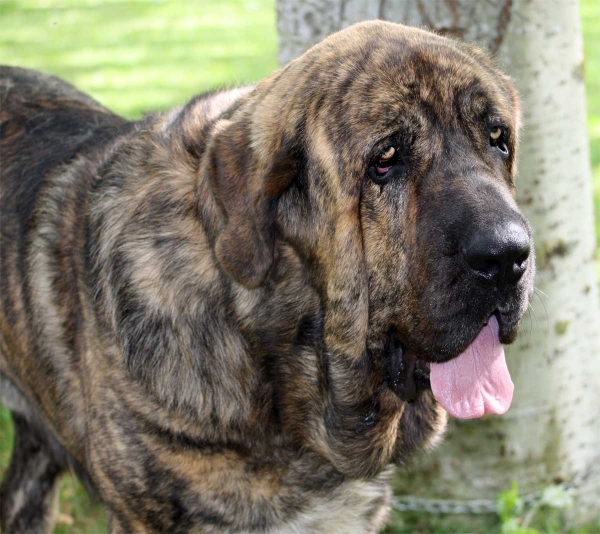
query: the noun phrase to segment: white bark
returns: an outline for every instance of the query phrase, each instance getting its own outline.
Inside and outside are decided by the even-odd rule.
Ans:
[[[426,458],[405,480],[404,488],[411,493],[432,498],[476,499],[491,498],[517,480],[523,492],[535,491],[548,484],[587,477],[577,491],[576,510],[581,520],[598,515],[600,496],[600,312],[594,257],[596,246],[593,221],[591,174],[585,120],[582,42],[578,0],[503,0],[498,2],[465,0],[326,0],[278,0],[281,62],[286,62],[329,33],[365,18],[381,18],[430,28],[480,44],[496,52],[500,61],[513,77],[521,93],[524,120],[517,185],[520,205],[534,227],[538,267],[537,287],[544,293],[533,301],[531,323],[525,318],[518,341],[508,351],[509,366],[516,386],[514,404],[507,415],[470,422],[453,422],[447,441],[433,457]]]

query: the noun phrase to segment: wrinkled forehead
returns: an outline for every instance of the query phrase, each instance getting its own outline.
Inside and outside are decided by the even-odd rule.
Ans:
[[[332,49],[321,65],[320,81],[325,81],[329,86],[327,111],[336,130],[376,128],[379,134],[391,133],[399,120],[431,127],[437,126],[457,128],[466,122],[489,120],[505,124],[510,128],[515,127],[516,119],[515,95],[509,81],[481,51],[431,34],[417,35],[408,32],[389,36],[366,36],[349,46]]]
[[[394,54],[390,49],[386,50],[384,62],[393,63],[394,76],[383,78],[379,94],[396,94],[396,106],[406,109],[411,107],[418,108],[431,120],[448,127],[457,121],[497,116],[505,121],[511,121],[514,114],[512,92],[508,79],[481,58],[470,56],[463,50],[439,43],[427,43],[408,46]]]

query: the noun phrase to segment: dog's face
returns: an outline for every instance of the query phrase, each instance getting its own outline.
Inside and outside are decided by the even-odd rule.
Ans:
[[[486,58],[466,49],[454,49],[433,40],[425,43],[388,42],[352,88],[352,97],[345,102],[346,118],[338,112],[336,123],[346,122],[333,142],[335,146],[354,145],[346,153],[357,156],[347,163],[362,175],[360,218],[369,280],[371,332],[382,336],[392,327],[403,345],[426,361],[446,361],[465,349],[493,314],[500,324],[500,342],[513,342],[520,319],[526,310],[533,288],[534,263],[531,254],[531,231],[514,200],[515,151],[518,126],[518,104],[512,84]],[[373,81],[371,69],[385,74]],[[369,139],[361,147],[356,139]]]
[[[223,152],[213,158],[217,183],[220,169],[242,192],[231,202],[232,191],[219,198],[238,233],[223,232],[217,245],[217,256],[233,276],[250,287],[260,284],[273,260],[273,242],[280,238],[294,247],[312,272],[325,306],[325,341],[328,348],[355,356],[367,349],[387,367],[391,352],[411,353],[419,362],[444,362],[458,355],[473,341],[492,315],[499,322],[499,338],[502,343],[512,342],[532,294],[534,270],[530,228],[514,202],[515,155],[519,112],[516,94],[510,82],[481,51],[425,32],[380,21],[358,25],[332,36],[268,80],[269,91],[262,91],[251,113],[237,122],[238,139],[228,138],[229,147],[251,146],[242,163]],[[253,169],[253,175],[242,184],[243,169]],[[250,205],[252,223],[242,221]]]

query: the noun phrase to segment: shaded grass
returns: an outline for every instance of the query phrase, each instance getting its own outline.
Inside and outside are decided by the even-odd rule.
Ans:
[[[96,0],[0,0],[0,63],[23,66],[42,70],[66,79],[111,109],[129,118],[138,118],[146,112],[165,109],[183,102],[195,94],[217,87],[236,85],[259,80],[277,68],[274,0],[198,0],[194,1]],[[594,177],[594,198],[596,217],[596,235],[600,236],[600,2],[596,0],[581,0],[587,79],[588,128]],[[107,531],[102,507],[91,503],[80,484],[67,475],[61,483],[60,518],[56,533],[91,534]],[[388,533],[428,532],[451,533],[463,532],[466,518],[395,513]],[[8,411],[0,408],[0,472],[6,468],[14,439]],[[492,532],[499,528],[498,518],[486,515],[469,524],[479,532]],[[600,279],[600,258],[597,272]]]

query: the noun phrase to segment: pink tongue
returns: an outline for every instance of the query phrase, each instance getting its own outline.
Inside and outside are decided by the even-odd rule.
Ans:
[[[486,414],[503,414],[509,409],[512,399],[514,387],[506,363],[504,349],[499,340],[499,327],[496,317],[492,316],[487,324],[467,349],[457,357],[445,363],[430,363],[430,380],[433,393],[437,400],[452,416],[462,419],[478,418]]]

